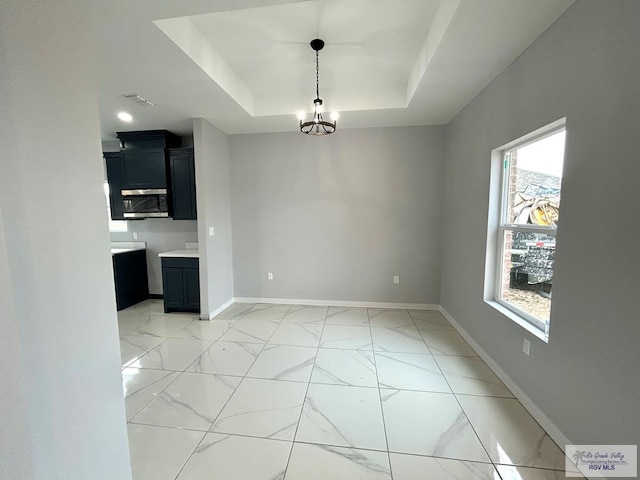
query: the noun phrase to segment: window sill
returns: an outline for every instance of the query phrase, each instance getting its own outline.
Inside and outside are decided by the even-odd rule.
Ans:
[[[549,337],[546,333],[535,326],[529,322],[519,315],[497,302],[493,300],[484,300],[487,304],[520,326],[546,343],[550,342],[549,341]]]

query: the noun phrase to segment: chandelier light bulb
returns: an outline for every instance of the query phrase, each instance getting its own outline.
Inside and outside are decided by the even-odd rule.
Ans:
[[[335,112],[335,111],[331,113],[331,118],[334,122],[338,120],[340,115],[339,112]]]
[[[305,118],[305,112],[301,111],[300,110],[297,114],[297,116],[298,120],[303,121]]]

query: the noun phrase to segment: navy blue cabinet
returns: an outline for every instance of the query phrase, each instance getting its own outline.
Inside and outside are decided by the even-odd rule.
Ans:
[[[121,310],[149,298],[146,254],[146,250],[138,250],[134,251],[112,254],[112,259],[114,275],[114,280],[116,295],[117,311]]]
[[[181,258],[165,257],[161,259],[162,267],[164,310],[166,313],[174,311],[191,312],[200,312],[199,264],[199,258]]]
[[[148,189],[167,188],[167,176],[166,174],[167,166],[165,150],[161,148],[159,149],[144,149],[124,150],[121,152],[123,159],[125,187],[128,189]]]
[[[193,148],[169,149],[169,154],[173,219],[176,220],[193,220],[197,219],[195,178],[194,153]]]
[[[123,203],[121,192],[125,185],[125,175],[123,159],[121,152],[104,152],[104,156],[106,164],[107,175],[109,187],[109,197],[111,216],[112,220],[124,220]]]

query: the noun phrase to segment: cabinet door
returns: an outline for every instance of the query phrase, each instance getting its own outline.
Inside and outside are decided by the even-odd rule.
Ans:
[[[170,167],[172,190],[173,220],[193,220],[197,219],[196,208],[195,175],[193,151],[188,151],[172,152],[170,155]]]
[[[164,149],[145,149],[141,150],[122,151],[125,174],[125,187],[130,189],[143,188],[166,188],[166,159]]]
[[[114,272],[114,278],[116,293],[117,310],[121,310],[149,298],[146,252],[145,250],[139,250],[137,251],[128,252],[112,255]]]
[[[163,284],[163,295],[165,312],[171,309],[182,310],[184,306],[184,292],[183,269],[178,267],[169,267],[163,266],[162,270]]]
[[[125,180],[123,159],[121,153],[117,152],[108,152],[104,154],[106,165],[107,175],[107,179],[109,186],[109,200],[112,220],[125,220],[123,213],[123,204],[122,197],[120,192],[124,187]]]
[[[185,268],[183,271],[184,297],[185,301],[185,309],[190,311],[199,312],[200,310],[200,301],[199,278],[199,268]]]

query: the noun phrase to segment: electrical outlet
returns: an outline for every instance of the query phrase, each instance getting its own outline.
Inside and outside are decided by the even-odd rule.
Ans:
[[[393,283],[395,284],[399,284],[399,275],[398,277],[397,275],[393,277]]]
[[[267,272],[267,276],[268,280],[273,280],[273,272]]]
[[[137,232],[133,232],[132,237],[133,235],[133,240],[137,240],[138,238],[138,234]]]
[[[209,236],[214,236],[214,227],[209,227]]]
[[[530,354],[530,342],[529,340],[525,338],[523,341],[523,351],[528,357]]]

